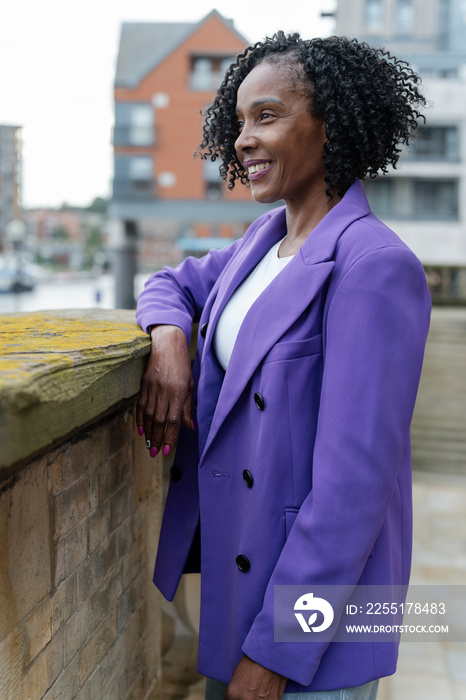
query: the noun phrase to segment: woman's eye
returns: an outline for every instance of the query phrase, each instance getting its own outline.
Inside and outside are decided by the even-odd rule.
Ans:
[[[261,115],[261,120],[264,120],[272,117],[272,115],[270,113],[264,112]]]

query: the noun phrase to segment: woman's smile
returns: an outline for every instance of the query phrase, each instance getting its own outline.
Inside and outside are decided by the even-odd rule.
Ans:
[[[265,175],[270,169],[273,165],[271,161],[244,161],[243,166],[247,171],[249,180],[254,181]]]

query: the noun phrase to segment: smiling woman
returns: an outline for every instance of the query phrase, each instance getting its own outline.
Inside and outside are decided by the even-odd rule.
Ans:
[[[325,169],[324,162],[325,124],[322,118],[313,116],[309,108],[309,98],[304,89],[305,74],[302,69],[299,81],[290,82],[287,67],[280,64],[261,63],[252,70],[238,88],[236,112],[239,134],[235,142],[237,158],[243,169],[247,171],[253,198],[258,202],[269,203],[283,199],[287,206],[287,239],[279,254],[294,254],[309,232],[340,198],[329,200],[326,196]]]
[[[205,158],[221,159],[220,172],[232,188],[237,180],[249,186],[256,202],[284,201],[284,205],[258,218],[239,241],[200,259],[188,258],[176,269],[166,268],[149,279],[138,301],[137,321],[152,337],[152,351],[142,379],[137,415],[139,434],[145,434],[152,455],[170,452],[180,431],[153,580],[167,598],[172,600],[182,573],[202,570],[199,671],[209,678],[206,699],[247,700],[293,700],[375,700],[379,678],[396,671],[397,641],[344,644],[323,639],[314,630],[311,643],[275,641],[275,591],[278,586],[302,586],[312,596],[320,584],[333,589],[334,635],[352,589],[358,585],[408,586],[411,550],[411,462],[409,433],[430,317],[430,298],[422,265],[406,245],[371,212],[360,181],[397,164],[401,143],[407,143],[421,118],[416,106],[425,102],[417,87],[418,78],[408,66],[380,50],[341,37],[307,40],[281,32],[245,50],[229,68],[212,106],[207,111],[201,147]],[[192,371],[188,351],[192,322],[199,322],[196,357]],[[291,607],[279,612],[293,625],[297,624]]]

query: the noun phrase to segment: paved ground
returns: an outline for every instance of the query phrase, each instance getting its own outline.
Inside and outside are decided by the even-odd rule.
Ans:
[[[453,584],[466,584],[466,474],[441,474],[416,471],[414,475],[414,502],[415,514],[412,583]],[[398,669],[396,675],[381,680],[378,700],[466,700],[466,641],[462,643],[418,642],[407,642],[401,645]],[[195,623],[197,619],[198,593],[198,580],[192,580],[190,607]],[[204,696],[204,684],[201,680],[192,689],[188,700],[202,700]]]

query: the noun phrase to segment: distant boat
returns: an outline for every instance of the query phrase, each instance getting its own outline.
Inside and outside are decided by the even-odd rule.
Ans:
[[[19,270],[14,266],[7,263],[9,262],[4,260],[0,262],[0,293],[17,293],[33,291],[36,285],[36,278],[26,269]]]

